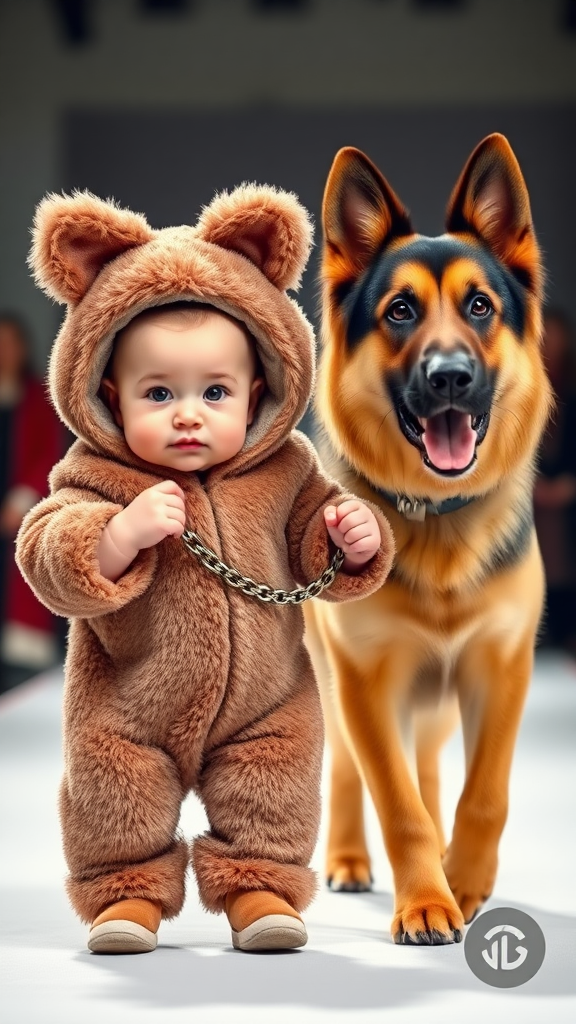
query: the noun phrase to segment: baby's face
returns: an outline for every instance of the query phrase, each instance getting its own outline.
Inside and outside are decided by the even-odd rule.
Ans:
[[[122,427],[128,446],[139,457],[156,465],[185,472],[204,470],[229,459],[240,451],[245,439],[247,427],[253,420],[258,399],[265,383],[259,378],[255,378],[255,360],[248,340],[241,328],[228,318],[214,312],[199,324],[183,326],[167,319],[136,321],[123,332],[114,359],[113,380],[103,380],[102,384],[118,425]]]

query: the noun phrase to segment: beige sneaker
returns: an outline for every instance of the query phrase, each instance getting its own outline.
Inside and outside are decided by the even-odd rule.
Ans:
[[[153,951],[157,944],[157,932],[161,918],[161,906],[160,902],[139,898],[131,898],[112,904],[96,917],[91,927],[88,940],[88,948],[94,953],[140,953]]]
[[[308,938],[304,923],[298,914],[289,904],[276,894],[268,891],[237,891],[226,896],[226,912],[232,931],[232,940],[234,948],[246,951],[277,950],[297,948],[305,945]]]

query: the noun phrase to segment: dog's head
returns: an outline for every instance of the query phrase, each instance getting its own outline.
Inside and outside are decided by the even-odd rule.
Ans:
[[[360,151],[348,147],[337,154],[327,182],[323,207],[324,246],[322,275],[324,298],[323,350],[318,393],[318,411],[336,448],[363,474],[384,488],[417,496],[442,497],[485,492],[497,484],[504,474],[532,457],[550,410],[550,390],[540,354],[542,269],[533,227],[527,190],[517,160],[503,135],[490,135],[474,150],[450,198],[444,235],[432,239],[414,233],[407,211],[375,166]]]

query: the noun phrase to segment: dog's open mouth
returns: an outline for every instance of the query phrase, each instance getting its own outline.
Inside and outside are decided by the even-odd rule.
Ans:
[[[457,476],[469,469],[476,459],[476,448],[485,436],[488,425],[489,412],[474,415],[451,408],[428,418],[419,418],[413,415],[405,405],[401,405],[397,408],[399,424],[407,440],[421,451],[424,463],[436,472],[444,475]]]

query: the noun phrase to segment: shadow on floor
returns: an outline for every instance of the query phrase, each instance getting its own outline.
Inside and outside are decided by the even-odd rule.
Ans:
[[[488,992],[488,988],[471,973],[465,962],[463,945],[425,948],[395,947],[392,953],[398,964],[390,965],[390,950],[383,965],[365,962],[366,947],[358,946],[358,958],[309,949],[280,954],[243,954],[211,944],[209,949],[198,946],[159,947],[153,955],[112,957],[78,953],[75,958],[94,971],[95,976],[102,974],[114,977],[114,999],[147,1008],[162,1009],[221,1005],[230,1007],[287,1006],[334,1010],[383,1009],[408,1005],[429,1005],[430,997],[450,991]],[[543,929],[547,945],[547,954],[540,972],[527,984],[508,991],[506,996],[563,997],[576,995],[576,978],[573,968],[576,951],[576,918],[548,912],[524,904],[520,908],[535,918]],[[106,1000],[111,996],[109,985],[100,991],[97,981],[90,998]],[[346,937],[346,928],[333,928],[342,943]]]

